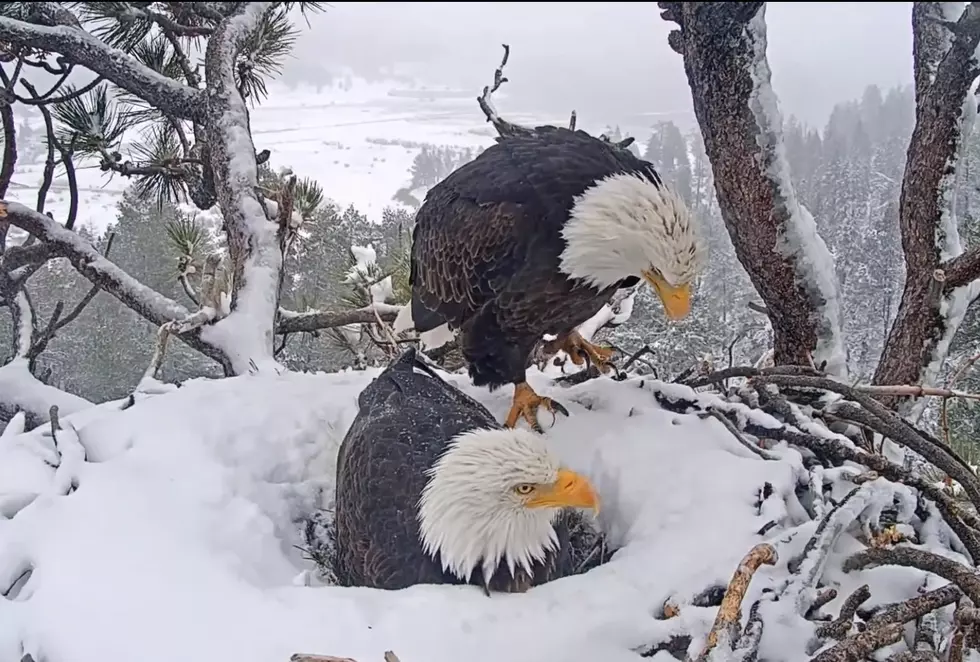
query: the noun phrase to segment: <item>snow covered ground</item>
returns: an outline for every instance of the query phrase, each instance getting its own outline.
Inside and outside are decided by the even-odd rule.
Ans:
[[[352,89],[326,88],[320,91],[303,87],[292,90],[273,84],[266,101],[251,111],[252,135],[258,150],[270,148],[273,167],[291,167],[299,176],[315,178],[324,188],[327,196],[344,208],[350,205],[377,221],[386,206],[399,206],[391,197],[410,181],[410,166],[424,144],[462,148],[492,145],[494,133],[476,104],[477,89],[465,98],[420,98],[389,96],[391,90],[405,87],[394,82],[369,84],[356,78]],[[130,181],[119,175],[110,177],[99,169],[97,162],[89,160],[77,170],[81,203],[77,222],[101,231],[115,218],[117,202]],[[22,157],[10,189],[9,199],[33,206],[42,180],[45,151],[37,150],[34,162]],[[50,191],[47,208],[57,220],[64,222],[69,204],[67,180],[59,167]],[[535,116],[508,111],[508,118],[523,123],[567,123],[566,117]],[[579,118],[580,128],[599,133],[605,128],[600,118]],[[502,109],[507,107],[505,91],[494,97]],[[129,132],[123,138],[128,141],[139,139],[137,133]],[[39,118],[31,124],[41,127]]]
[[[690,652],[698,653],[717,609],[682,605],[678,618],[657,620],[667,598],[687,600],[712,584],[726,584],[746,551],[766,539],[775,546],[780,560],[756,573],[745,605],[786,579],[788,563],[815,529],[793,493],[804,474],[799,452],[779,445],[773,459],[763,459],[744,447],[717,420],[670,413],[657,406],[652,388],[692,394],[687,388],[636,379],[619,382],[604,378],[565,388],[532,370],[531,385],[561,401],[571,410],[546,433],[552,445],[571,467],[593,476],[603,502],[600,522],[619,550],[610,562],[585,574],[560,580],[519,595],[485,595],[475,587],[420,586],[397,592],[322,586],[312,580],[297,521],[317,507],[331,505],[336,450],[356,412],[356,396],[379,370],[333,374],[258,374],[220,380],[195,380],[169,392],[142,399],[123,411],[113,402],[63,417],[61,468],[46,427],[18,435],[16,420],[0,440],[0,514],[0,551],[0,662],[17,662],[26,651],[38,662],[215,662],[284,662],[295,652],[348,656],[360,662],[379,662],[385,650],[394,650],[403,662],[596,662],[636,661],[642,648],[681,629],[695,633]],[[841,600],[862,582],[871,585],[872,605],[914,595],[924,573],[894,567],[844,575],[834,554],[824,578],[839,587],[840,597],[826,609],[835,615]],[[792,600],[764,603],[767,624],[760,657],[769,660],[801,661],[813,625],[794,615]],[[472,387],[463,375],[447,377],[503,418],[511,402],[509,388],[493,393]],[[856,552],[860,544],[845,534],[839,552]],[[773,493],[760,504],[760,492],[768,482]],[[891,496],[888,483],[874,488]],[[660,651],[653,660],[674,659]]]

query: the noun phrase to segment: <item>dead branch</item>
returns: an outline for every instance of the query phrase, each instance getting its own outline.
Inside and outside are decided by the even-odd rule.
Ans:
[[[715,620],[707,636],[705,645],[696,661],[701,662],[707,660],[710,652],[722,641],[734,650],[740,637],[741,606],[752,577],[761,565],[774,565],[778,559],[775,548],[767,543],[758,544],[742,559],[729,584]]]
[[[500,64],[494,72],[494,80],[492,86],[485,86],[482,93],[477,99],[479,105],[487,121],[492,123],[500,136],[526,135],[532,133],[531,129],[511,123],[501,118],[497,112],[492,101],[492,94],[498,90],[502,84],[509,80],[503,76],[503,69],[506,65],[510,54],[510,48],[508,44],[503,44],[504,53]]]
[[[980,579],[975,570],[953,560],[934,553],[906,546],[890,548],[870,548],[854,554],[843,563],[843,570],[847,572],[877,567],[884,565],[894,565],[915,568],[935,574],[953,583],[968,597],[976,603],[980,601]]]
[[[805,387],[816,388],[836,393],[861,405],[871,415],[866,422],[879,421],[877,429],[897,443],[901,444],[915,452],[958,481],[970,497],[975,506],[980,507],[980,480],[967,463],[951,449],[940,443],[934,443],[925,437],[921,432],[899,417],[878,401],[844,384],[827,378],[801,375],[785,375],[774,372],[756,377],[759,382],[795,387]],[[846,418],[845,408],[838,408],[837,411]],[[853,416],[857,414],[852,407],[846,409]]]
[[[757,456],[765,460],[776,460],[780,458],[746,439],[739,429],[722,414],[716,410],[710,408],[705,412],[699,415],[700,418],[712,418],[722,423],[741,445]]]
[[[44,330],[33,343],[26,356],[31,363],[32,372],[34,362],[47,347],[50,341],[54,339],[58,331],[63,329],[76,320],[83,311],[94,299],[101,290],[101,285],[95,283],[90,289],[67,315],[61,316],[64,305],[61,301],[57,302],[54,312]],[[111,232],[107,238],[105,247],[102,253],[104,257],[109,257],[115,233]]]
[[[776,393],[769,390],[759,390],[758,397],[763,410],[792,426],[770,427],[758,424],[750,420],[738,421],[731,412],[722,412],[743,431],[761,439],[784,441],[812,453],[821,462],[831,466],[839,466],[848,462],[866,466],[888,480],[905,484],[915,489],[935,504],[940,514],[973,559],[980,558],[980,518],[955,500],[940,487],[880,455],[847,445],[838,439],[801,432],[808,424],[799,419],[785,399],[786,394]],[[777,368],[759,369],[743,367],[723,370],[699,380],[688,382],[689,386],[719,382],[725,378],[734,376],[751,377],[757,375],[770,375],[776,372],[799,374],[814,373],[809,369],[790,366],[784,366]],[[857,407],[843,408],[838,405],[836,411],[840,418],[849,420],[860,419],[878,434],[887,436],[880,419]],[[655,390],[654,395],[663,408],[681,413],[703,410],[696,402],[667,396]]]
[[[945,606],[956,603],[963,595],[960,589],[954,584],[948,584],[940,588],[927,592],[903,602],[879,607],[869,619],[869,625],[873,627],[892,623],[901,624],[908,623]]]
[[[843,639],[849,632],[853,624],[853,620],[859,607],[871,597],[869,585],[865,584],[856,589],[845,601],[842,606],[838,617],[832,621],[817,628],[815,636],[823,638]]]
[[[899,641],[903,633],[903,626],[899,624],[893,624],[874,629],[870,629],[851,635],[832,647],[812,658],[810,662],[862,662],[873,652]]]
[[[398,313],[397,307],[390,307],[374,305],[355,310],[338,312],[326,311],[317,311],[302,313],[296,313],[280,309],[279,319],[276,328],[276,334],[311,332],[323,329],[345,326],[351,324],[367,324],[376,323],[379,318],[385,322],[393,322]]]

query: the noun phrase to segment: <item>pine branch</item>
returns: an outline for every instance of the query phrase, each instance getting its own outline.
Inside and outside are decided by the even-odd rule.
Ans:
[[[52,27],[34,24],[8,17],[0,16],[0,41],[20,46],[60,53],[171,116],[198,121],[203,119],[207,103],[204,93],[181,84],[139,63],[135,58],[116,48],[111,47],[99,39],[79,28],[60,25]]]
[[[0,217],[45,242],[57,256],[66,257],[80,274],[118,299],[125,305],[154,325],[161,326],[176,320],[185,319],[189,314],[186,308],[142,284],[103,256],[88,241],[45,216],[17,203],[0,200]],[[217,361],[227,369],[228,359],[220,348],[205,341],[196,333],[188,333],[179,337],[190,346]]]

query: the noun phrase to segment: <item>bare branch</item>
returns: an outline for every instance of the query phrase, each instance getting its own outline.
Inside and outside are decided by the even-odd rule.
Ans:
[[[774,565],[778,559],[775,548],[766,543],[759,543],[743,559],[736,570],[729,584],[714,622],[707,636],[704,647],[695,661],[702,662],[708,659],[709,653],[722,642],[733,650],[740,634],[741,604],[753,576],[761,565]]]
[[[494,73],[494,81],[492,86],[485,86],[482,93],[477,99],[478,103],[488,122],[492,123],[500,136],[531,134],[532,130],[509,122],[501,118],[494,107],[492,100],[492,94],[498,90],[502,84],[509,80],[503,76],[503,69],[506,65],[510,54],[510,48],[508,44],[503,44],[504,53],[500,64]]]
[[[280,309],[278,323],[276,327],[276,334],[285,334],[305,332],[312,332],[323,329],[339,327],[354,324],[368,324],[377,323],[379,319],[385,322],[393,322],[398,312],[398,307],[374,304],[363,308],[354,310],[337,312],[329,311],[317,311],[302,313],[297,313]]]
[[[152,70],[121,50],[111,47],[82,29],[63,25],[51,26],[38,25],[6,17],[0,17],[0,41],[62,54],[171,116],[198,121],[203,118],[206,106],[206,97],[202,91],[194,90]]]
[[[945,277],[944,282],[945,291],[949,292],[955,289],[969,284],[980,277],[980,246],[975,246],[940,265]]]
[[[848,558],[843,565],[843,571],[849,572],[887,565],[911,567],[935,574],[953,583],[968,597],[975,603],[980,603],[980,579],[975,570],[946,557],[928,551],[906,546],[891,548],[870,548],[857,553]]]

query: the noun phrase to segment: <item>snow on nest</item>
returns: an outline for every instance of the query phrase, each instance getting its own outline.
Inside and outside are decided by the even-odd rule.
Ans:
[[[682,626],[695,632],[691,650],[700,648],[716,609],[686,606],[679,617],[662,622],[654,617],[669,596],[691,597],[713,583],[726,583],[743,555],[759,541],[762,525],[791,511],[801,466],[798,452],[777,446],[778,460],[762,460],[743,447],[716,421],[660,410],[645,382],[600,379],[565,389],[531,370],[531,385],[565,404],[572,416],[559,419],[547,435],[568,464],[593,476],[603,500],[602,522],[615,545],[624,545],[607,565],[516,595],[485,596],[476,587],[420,586],[397,592],[305,585],[298,520],[315,507],[331,505],[336,450],[355,415],[357,394],[380,370],[332,374],[261,374],[214,381],[199,379],[115,413],[108,404],[62,419],[66,430],[75,430],[90,460],[78,467],[78,490],[64,497],[51,491],[50,441],[43,430],[0,438],[0,502],[9,520],[0,520],[0,591],[30,567],[35,570],[0,602],[0,662],[20,660],[22,653],[60,662],[283,661],[296,652],[349,656],[362,662],[381,661],[384,650],[393,649],[404,662],[636,661],[634,650]],[[875,602],[913,595],[922,578],[915,570],[884,568],[853,577],[836,572],[842,600],[858,582],[870,582]],[[789,600],[768,605],[788,610],[777,627],[766,628],[762,657],[791,661],[807,659],[802,649],[812,627],[791,614]],[[748,598],[785,576],[786,561],[805,543],[805,535],[778,544],[780,562],[757,573]],[[450,378],[502,419],[510,403],[510,388],[490,393],[453,374]],[[756,505],[760,489],[767,481],[786,505]],[[768,536],[772,542],[787,535],[779,526]]]

